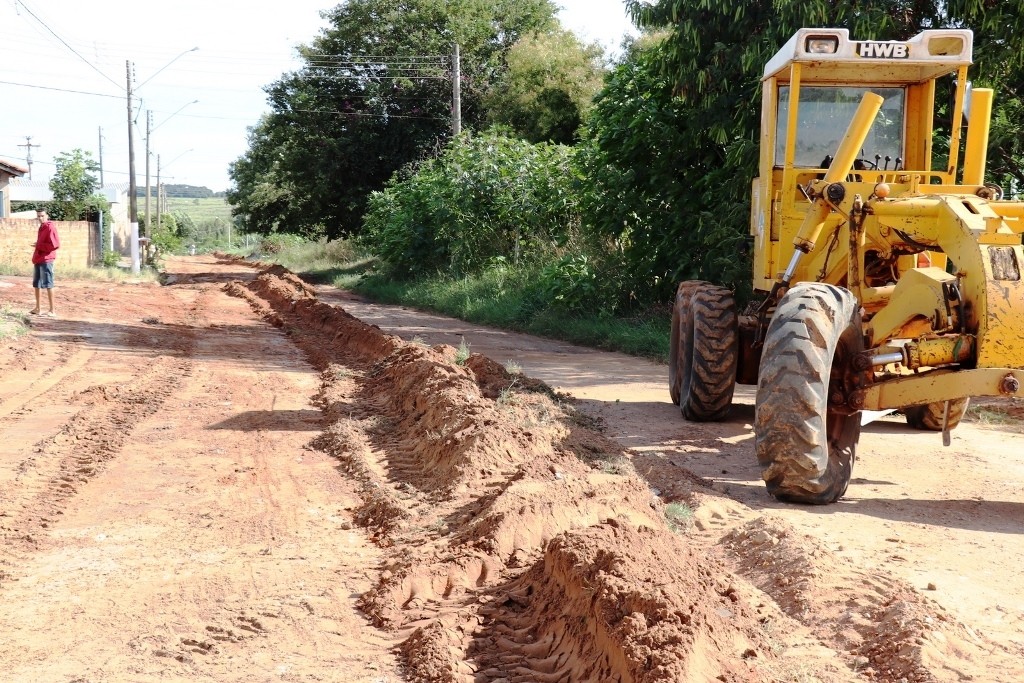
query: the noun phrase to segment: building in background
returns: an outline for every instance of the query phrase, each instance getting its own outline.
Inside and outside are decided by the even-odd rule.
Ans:
[[[9,192],[8,189],[11,181],[21,178],[28,173],[28,169],[14,164],[10,162],[0,159],[0,219],[9,217],[11,213]]]
[[[129,183],[121,183],[105,184],[96,191],[110,203],[109,214],[104,215],[104,243],[101,250],[113,250],[127,255],[129,251],[130,226],[128,221],[129,205]],[[12,179],[9,186],[10,201],[53,202],[53,194],[49,187],[48,181],[40,181],[28,180],[21,177]],[[8,208],[7,216],[18,218],[35,218],[35,210],[20,212],[11,216]],[[0,179],[0,187],[4,183]]]

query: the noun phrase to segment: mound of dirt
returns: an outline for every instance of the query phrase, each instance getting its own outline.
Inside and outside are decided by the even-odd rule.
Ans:
[[[495,634],[476,639],[471,651],[483,674],[490,680],[521,676],[525,680],[674,681],[717,680],[751,680],[760,660],[772,657],[770,643],[759,625],[757,611],[721,579],[725,570],[694,552],[675,536],[644,527],[634,528],[611,519],[602,524],[554,538],[541,561],[483,611],[489,618],[484,630]]]
[[[479,354],[458,365],[455,349],[406,343],[319,301],[292,279],[266,270],[247,286],[236,282],[228,288],[286,331],[322,371],[318,401],[330,425],[313,444],[337,457],[346,472],[361,483],[362,503],[355,516],[389,552],[376,586],[361,597],[360,605],[376,625],[400,631],[409,675],[415,681],[562,680],[770,680],[777,655],[758,620],[766,607],[754,590],[690,547],[666,525],[663,502],[635,475],[623,449],[586,426],[545,385],[511,373]],[[843,665],[834,661],[820,670],[842,671]],[[772,618],[800,629],[777,613]]]
[[[530,378],[520,373],[512,374],[502,365],[484,355],[475,353],[470,355],[464,364],[474,375],[482,393],[486,398],[497,399],[505,392],[513,388],[547,394],[553,396],[553,390],[543,381]]]

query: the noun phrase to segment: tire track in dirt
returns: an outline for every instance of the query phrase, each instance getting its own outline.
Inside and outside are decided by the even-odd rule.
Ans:
[[[475,355],[459,366],[454,348],[407,344],[318,301],[288,279],[266,272],[247,286],[235,282],[226,288],[287,333],[322,371],[319,401],[331,426],[313,443],[338,459],[349,474],[361,482],[362,503],[355,516],[388,552],[376,586],[361,598],[361,607],[376,623],[396,632],[413,681],[553,681],[782,680],[782,651],[812,641],[812,635],[780,611],[763,593],[734,576],[717,560],[667,527],[661,502],[629,468],[621,448],[583,426],[571,407],[549,391],[521,391],[516,378],[488,359]],[[801,655],[802,666],[824,680],[852,680],[849,663],[835,652],[822,647]],[[774,635],[763,629],[766,622],[778,625]]]
[[[44,354],[31,360],[31,367],[27,364],[22,368],[4,373],[4,381],[0,391],[0,422],[9,417],[13,412],[24,409],[26,405],[48,392],[55,386],[83,368],[94,353],[75,348],[72,344],[66,343],[58,346],[54,354]]]
[[[165,360],[156,363],[144,374],[129,384],[111,387],[100,385],[83,392],[77,400],[87,406],[68,421],[58,433],[37,443],[32,455],[18,464],[19,478],[4,491],[5,521],[0,530],[8,548],[20,541],[33,544],[39,531],[55,521],[54,516],[62,514],[67,501],[109,461],[116,456],[138,421],[154,413],[180,384],[181,377],[189,375],[191,365],[186,362]]]
[[[156,412],[191,371],[191,364],[186,360],[162,357],[155,360],[130,382],[113,386],[96,385],[71,398],[71,402],[84,406],[53,435],[46,437],[35,444],[30,455],[16,465],[16,478],[3,487],[2,495],[4,508],[0,515],[0,538],[5,542],[0,564],[8,567],[5,578],[12,578],[17,553],[29,550],[36,544],[40,532],[56,522],[71,498],[115,457],[140,420]]]
[[[42,438],[32,481],[37,494],[22,485],[21,498],[9,502],[0,493],[0,510],[24,511],[0,521],[23,532],[34,524],[33,541],[7,542],[15,580],[4,583],[0,614],[0,667],[5,681],[62,680],[319,680],[337,683],[400,681],[387,635],[374,630],[353,606],[357,595],[366,591],[379,553],[350,522],[357,499],[329,456],[302,447],[319,428],[320,412],[308,402],[316,387],[316,376],[287,338],[258,321],[241,302],[228,298],[207,282],[187,282],[148,293],[145,306],[123,313],[122,299],[141,300],[136,291],[107,296],[107,305],[86,306],[58,325],[96,333],[87,343],[99,356],[75,382],[93,379],[66,407],[67,381],[38,400],[52,407],[74,409],[78,415],[65,415],[56,439]],[[85,455],[97,456],[94,472],[75,472],[63,498],[52,495],[52,485]],[[43,344],[52,350],[56,334],[50,334]],[[72,282],[64,290],[71,311]],[[196,279],[217,281],[216,273]]]
[[[885,572],[858,567],[817,544],[813,538],[797,533],[788,523],[769,517],[759,517],[726,534],[719,543],[727,561],[740,574],[773,598],[782,610],[808,627],[823,641],[854,656],[861,674],[868,678],[890,681],[955,681],[975,679],[1012,681],[1024,679],[1024,666],[1014,654],[983,638],[908,583]],[[979,666],[984,666],[984,674],[979,674]]]
[[[281,327],[323,367],[332,357],[350,365],[326,367],[320,398],[334,421],[322,446],[336,455],[353,475],[363,481],[363,522],[376,531],[378,542],[393,548],[378,588],[363,598],[366,612],[406,637],[402,650],[416,680],[583,680],[583,672],[624,680],[655,680],[635,671],[610,668],[607,651],[586,648],[596,640],[615,647],[600,629],[587,634],[545,623],[546,606],[563,603],[582,585],[588,590],[601,582],[586,572],[604,559],[569,543],[587,532],[607,531],[608,522],[556,534],[543,551],[547,568],[522,570],[538,555],[519,552],[482,572],[483,563],[466,563],[460,556],[467,528],[486,515],[482,496],[450,513],[449,493],[431,487],[432,471],[409,469],[409,463],[431,458],[414,447],[430,434],[418,431],[410,453],[393,448],[409,430],[402,422],[411,415],[422,418],[408,402],[409,390],[425,386],[424,377],[408,369],[391,376],[381,369],[404,353],[399,341],[378,331],[363,335],[384,337],[399,349],[367,368],[344,349],[331,348],[333,338],[346,345],[355,336],[348,315],[308,301],[306,292],[263,277],[238,292],[274,324]],[[1023,680],[1024,670],[1014,653],[978,634],[918,590],[881,568],[862,567],[830,552],[821,540],[796,532],[783,521],[759,513],[702,488],[703,480],[668,462],[676,474],[657,473],[657,480],[674,482],[669,500],[689,502],[697,518],[682,545],[727,586],[717,586],[742,605],[753,604],[770,651],[783,657],[759,656],[762,668],[753,680],[862,680],[893,681]],[[713,642],[709,658],[701,648],[675,654],[677,661],[738,661],[742,656],[727,657]],[[428,505],[439,514],[433,533],[424,538],[422,509]],[[710,669],[676,669],[677,680],[708,680]],[[514,487],[507,484],[489,490],[490,504],[503,499]],[[565,539],[578,563],[555,561]],[[646,467],[661,467],[660,458],[628,454]],[[643,616],[648,627],[664,622],[664,602],[653,618]],[[389,406],[390,394],[406,396],[402,411]],[[603,659],[605,670],[587,669],[580,663]],[[486,532],[471,538],[489,543],[500,537]],[[619,549],[605,538],[603,550],[613,557]],[[686,561],[672,573],[675,583],[686,573]],[[455,350],[434,347],[450,361]],[[574,579],[565,566],[575,567],[583,580]],[[503,522],[516,514],[503,509]],[[559,613],[563,623],[573,607]],[[594,595],[614,590],[603,586]]]
[[[0,512],[0,538],[4,541],[0,564],[5,568],[0,580],[17,578],[17,559],[35,548],[42,532],[58,521],[71,499],[117,455],[139,421],[155,413],[178,388],[191,371],[191,364],[187,359],[194,345],[194,335],[187,331],[161,331],[141,338],[137,329],[131,328],[124,333],[127,342],[152,354],[151,362],[131,362],[131,380],[113,385],[95,385],[69,395],[67,404],[81,407],[51,435],[43,438],[32,445],[30,454],[14,466],[15,476],[0,487],[4,507]],[[77,349],[76,342],[58,344],[52,358],[47,353],[24,372],[37,374],[23,379],[19,388],[5,396],[7,405],[24,401],[18,419],[28,413],[25,407],[30,403],[46,406],[62,403],[49,395],[65,388],[61,384],[73,383],[96,353]],[[58,329],[54,331],[79,343],[82,336],[73,329]],[[185,312],[185,317],[198,315],[199,303]],[[0,423],[10,428],[10,415]],[[42,373],[34,373],[36,367],[46,367]]]

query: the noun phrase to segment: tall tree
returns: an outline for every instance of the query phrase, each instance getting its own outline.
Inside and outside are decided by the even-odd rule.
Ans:
[[[975,29],[975,84],[995,86],[998,92],[989,156],[989,178],[1024,188],[1024,110],[1017,96],[1024,92],[1024,1],[1000,3],[977,0],[875,0],[858,2],[825,0],[628,0],[627,6],[639,28],[666,31],[665,39],[652,50],[635,52],[611,76],[590,120],[591,146],[585,160],[592,190],[586,198],[588,222],[600,233],[615,239],[634,281],[634,287],[650,299],[668,298],[676,281],[698,276],[749,291],[749,270],[746,258],[750,181],[757,173],[760,115],[760,80],[765,64],[800,27],[846,27],[854,39],[906,39],[924,29],[963,26]],[[950,137],[946,97],[938,96],[937,137]]]
[[[513,46],[507,57],[507,67],[501,79],[495,83],[485,100],[492,121],[508,126],[531,142],[550,142],[572,144],[595,96],[601,89],[604,75],[603,50],[598,43],[586,45],[569,30],[556,30],[525,37]]]
[[[99,169],[98,163],[92,159],[91,152],[77,148],[69,152],[63,152],[54,158],[55,172],[49,183],[49,188],[53,193],[55,202],[64,220],[81,220],[86,218],[94,194],[99,185],[98,177],[94,175]]]
[[[266,88],[271,110],[250,132],[249,150],[231,166],[230,174],[235,185],[228,197],[251,230],[326,234],[332,237],[358,232],[369,192],[380,189],[397,169],[443,147],[451,129],[451,51],[457,41],[462,51],[462,120],[471,127],[485,121],[481,98],[503,66],[505,54],[524,35],[553,26],[555,6],[548,0],[351,0],[324,13],[331,26],[310,44],[299,49],[305,66]]]

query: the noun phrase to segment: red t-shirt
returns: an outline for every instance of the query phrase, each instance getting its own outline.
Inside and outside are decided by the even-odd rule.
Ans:
[[[60,245],[58,234],[55,226],[52,221],[46,221],[40,225],[36,244],[32,259],[33,264],[42,264],[56,260],[56,252]]]

